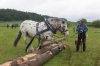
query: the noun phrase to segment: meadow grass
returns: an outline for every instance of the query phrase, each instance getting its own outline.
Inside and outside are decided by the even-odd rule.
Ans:
[[[96,31],[100,31],[100,28],[93,28],[89,27],[89,31],[87,32],[88,36],[88,38],[86,44],[86,52],[82,52],[80,47],[80,51],[78,52],[75,51],[76,48],[74,42],[77,38],[77,33],[74,37],[73,34],[74,36],[73,30],[72,32],[73,27],[69,27],[69,35],[66,39],[66,40],[61,41],[63,42],[59,42],[67,45],[68,45],[65,50],[64,50],[58,54],[56,55],[44,64],[43,66],[99,66],[100,64],[100,50],[99,45],[100,47],[100,41],[99,36],[100,38],[100,33],[95,33]],[[25,51],[25,46],[24,41],[22,36],[20,40],[18,43],[17,47],[14,47],[13,44],[14,40],[17,35],[17,33],[19,29],[19,27],[18,27],[15,29],[8,28],[8,29],[5,27],[0,27],[0,64],[1,64],[10,60],[12,60],[16,58],[21,57],[27,54]],[[54,38],[58,39],[57,38],[62,36],[59,32],[54,36]],[[34,43],[33,45],[35,48],[36,50],[37,44],[37,39],[35,39],[33,43]]]
[[[8,22],[4,21],[0,21],[0,26],[4,27],[8,25],[6,24],[16,24],[20,25],[22,21],[6,21]]]
[[[46,64],[45,66],[51,66],[49,65],[56,66],[99,66],[100,62],[100,56],[99,58],[100,54],[99,51],[100,53],[100,47],[99,49],[100,43],[100,38],[99,40],[100,33],[95,33],[96,31],[100,31],[100,28],[90,28],[89,26],[89,31],[87,32],[88,36],[87,43],[86,41],[86,45],[87,49],[86,47],[86,52],[82,52],[80,47],[80,51],[78,52],[75,51],[76,48],[74,42],[77,38],[77,34],[74,36],[73,37],[74,33],[72,31],[73,28],[71,27],[69,27],[70,35],[68,36],[66,40],[62,41],[64,43],[70,46],[68,47],[62,52],[55,56],[47,63]],[[70,48],[70,50],[67,49]]]

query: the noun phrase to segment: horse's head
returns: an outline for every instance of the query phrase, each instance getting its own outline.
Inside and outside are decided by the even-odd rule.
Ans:
[[[59,30],[60,32],[66,36],[68,36],[69,32],[67,26],[67,20],[59,18],[50,18],[47,20],[49,20],[52,25],[53,25],[55,29]]]

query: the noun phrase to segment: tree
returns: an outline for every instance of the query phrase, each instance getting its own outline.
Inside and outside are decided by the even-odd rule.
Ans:
[[[87,20],[84,18],[81,19],[83,23],[87,23]]]
[[[92,26],[95,27],[99,27],[100,29],[100,20],[96,20],[92,22]]]
[[[16,20],[16,21],[29,20],[39,21],[43,21],[44,19],[43,20],[44,16],[43,15],[35,13],[27,12],[18,11],[13,9],[0,9],[0,21],[11,21]],[[49,15],[48,17],[50,17]]]
[[[11,21],[12,19],[12,17],[10,16],[5,16],[4,21]]]

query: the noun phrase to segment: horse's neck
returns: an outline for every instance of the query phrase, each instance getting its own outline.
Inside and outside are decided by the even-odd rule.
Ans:
[[[46,29],[47,29],[47,28],[44,22],[40,22],[39,25],[39,29],[40,31]]]
[[[60,26],[58,22],[54,22],[52,23],[51,23],[56,30],[60,30],[59,29]]]
[[[41,40],[44,40],[42,41],[50,39],[53,34],[51,31],[47,31],[41,34],[40,35]],[[41,31],[47,29],[47,27],[44,22],[40,22],[39,25],[39,31]],[[46,36],[50,37],[47,39]]]

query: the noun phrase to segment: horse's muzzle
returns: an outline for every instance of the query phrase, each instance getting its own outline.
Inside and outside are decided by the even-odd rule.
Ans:
[[[64,36],[67,37],[69,35],[69,31],[65,31],[67,32],[64,32]]]

